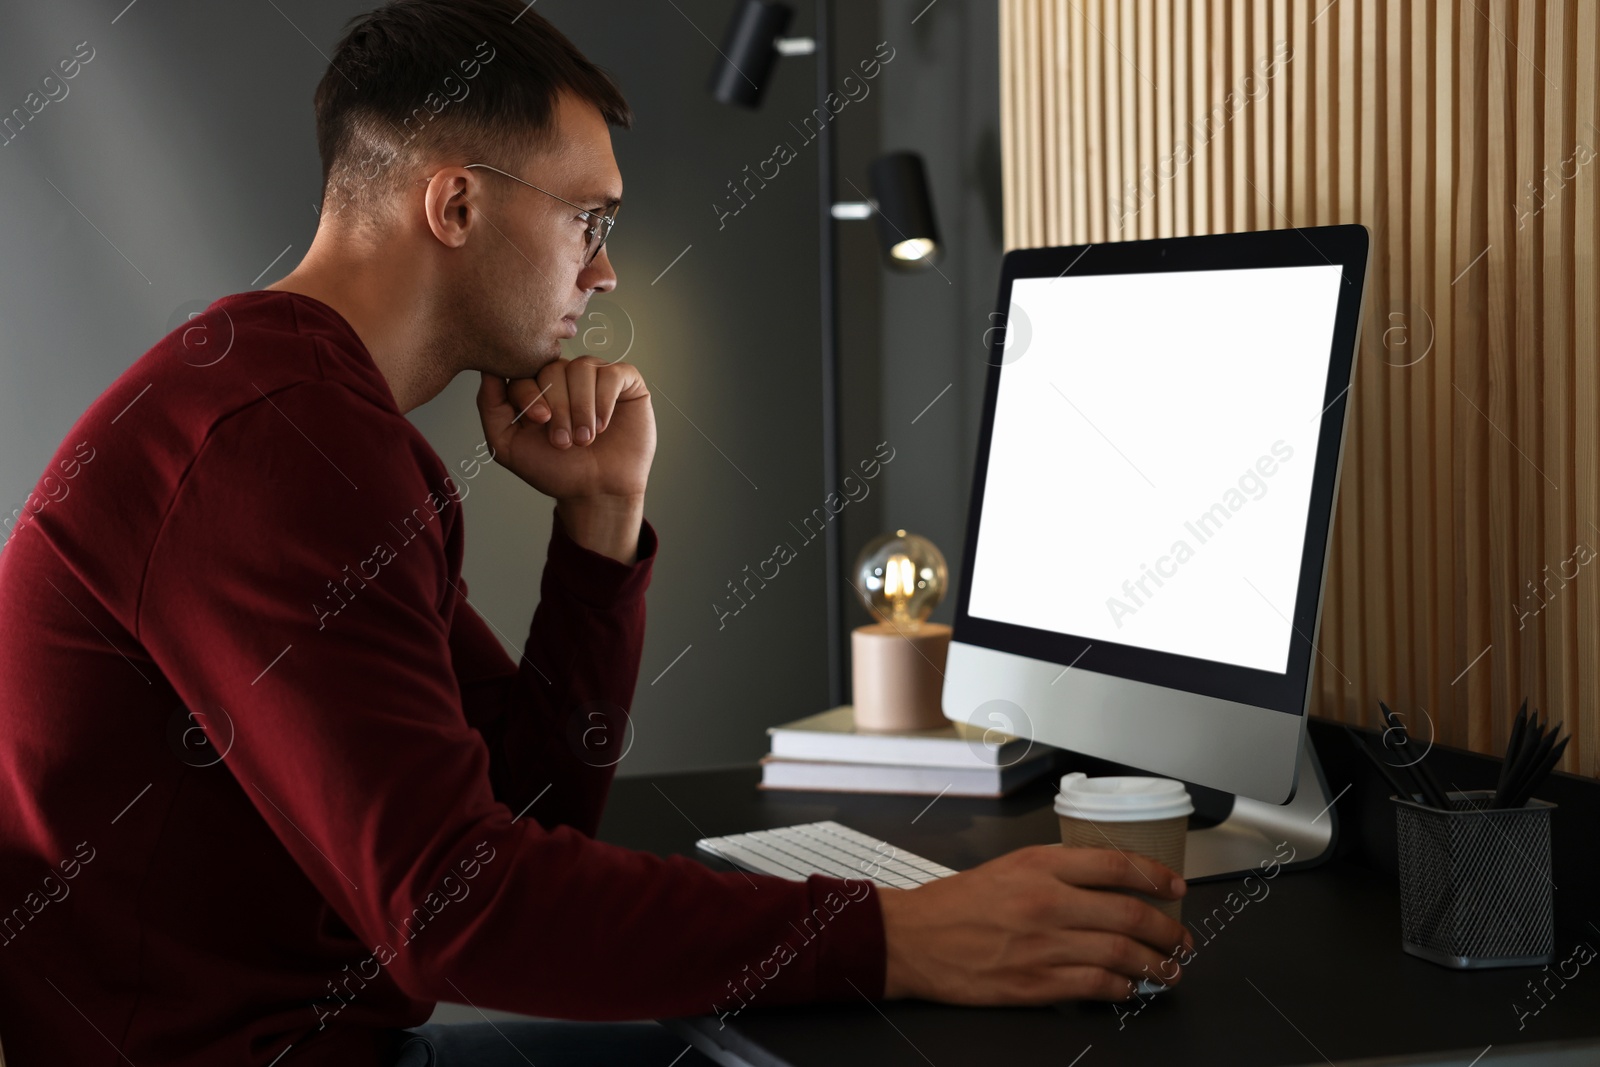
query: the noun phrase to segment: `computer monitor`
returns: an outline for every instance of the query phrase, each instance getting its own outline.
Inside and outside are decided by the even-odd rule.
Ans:
[[[1305,730],[1321,598],[1368,255],[1366,227],[1346,225],[1012,251],[1004,258],[943,704],[947,716],[1235,794],[1234,816],[1201,842],[1190,836],[1190,867],[1200,876],[1244,869],[1263,843],[1293,825],[1303,848],[1318,854],[1332,843],[1333,812]]]

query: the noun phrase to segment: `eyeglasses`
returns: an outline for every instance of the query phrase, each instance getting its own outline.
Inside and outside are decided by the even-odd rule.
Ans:
[[[620,204],[613,204],[600,212],[584,208],[507,172],[483,163],[466,164],[466,168],[483,168],[508,177],[578,210],[580,218],[587,224],[584,266],[591,264],[610,235],[620,208]]]

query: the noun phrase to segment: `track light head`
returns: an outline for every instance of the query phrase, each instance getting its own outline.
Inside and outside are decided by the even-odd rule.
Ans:
[[[888,263],[893,267],[904,270],[920,270],[931,266],[941,254],[941,245],[924,163],[920,155],[909,151],[896,151],[880,156],[871,166],[869,176],[875,202],[881,243]]]
[[[729,23],[719,59],[712,72],[710,88],[713,97],[721,103],[738,105],[753,109],[758,107],[779,54],[778,41],[786,30],[793,15],[793,8],[770,0],[742,0]]]

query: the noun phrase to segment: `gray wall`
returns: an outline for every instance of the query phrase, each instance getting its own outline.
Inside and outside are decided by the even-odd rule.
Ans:
[[[765,749],[764,726],[821,710],[827,701],[821,540],[802,545],[789,527],[822,503],[815,151],[792,132],[815,102],[812,60],[784,59],[760,112],[716,106],[703,89],[732,0],[613,4],[542,0],[538,8],[619,79],[637,113],[636,129],[614,137],[628,201],[611,248],[621,285],[593,304],[581,338],[593,352],[626,352],[654,388],[660,437],[647,514],[662,535],[630,753],[618,769],[625,775],[751,761]],[[0,159],[0,508],[18,506],[83,407],[184,315],[220,295],[266,285],[289,271],[311,243],[319,182],[309,98],[341,26],[366,0],[246,2],[62,0],[47,6],[0,0],[0,111],[9,111],[81,40],[96,50],[62,99],[45,106]],[[998,66],[995,4],[888,0],[841,6],[836,78],[886,39],[897,50],[868,95],[837,118],[840,194],[853,198],[878,150],[908,146],[926,155],[949,252],[937,273],[892,277],[881,268],[870,224],[841,226],[840,259],[846,395],[842,459],[851,464],[886,439],[897,451],[869,497],[842,513],[847,563],[867,539],[898,524],[932,536],[958,566],[986,329],[998,269]],[[479,609],[509,635],[526,630],[550,526],[550,503],[497,467],[475,480],[468,498],[466,575]],[[481,438],[469,374],[411,416],[448,463],[470,455]],[[799,557],[721,628],[713,605],[781,539],[795,544]],[[783,139],[800,154],[737,215],[720,222],[712,206]],[[912,426],[911,420],[948,382],[954,387]],[[794,32],[809,34],[813,18],[803,2]],[[850,624],[868,621],[852,604]]]
[[[959,577],[986,362],[986,337],[997,293],[1002,244],[999,135],[999,57],[997,4],[980,0],[881,0],[879,33],[901,48],[884,81],[878,150],[911,149],[924,155],[946,252],[936,269],[913,274],[884,272],[877,316],[880,388],[876,422],[878,439],[890,439],[899,449],[886,481],[881,526],[922,533],[941,547],[951,568],[952,594],[934,613],[935,621],[952,622],[955,584]],[[878,531],[858,531],[851,554]]]

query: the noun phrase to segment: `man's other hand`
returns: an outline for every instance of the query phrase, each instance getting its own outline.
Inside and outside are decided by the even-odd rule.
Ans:
[[[1040,845],[1019,849],[966,871],[909,890],[879,889],[888,953],[885,998],[912,997],[968,1005],[1039,1005],[1070,999],[1125,1000],[1133,995],[1133,983],[1142,977],[1171,985],[1182,977],[1179,964],[1190,959],[1194,942],[1185,928],[1146,902],[1105,888],[1131,889],[1161,899],[1178,899],[1187,888],[1170,869],[1144,856],[1107,849]]]

